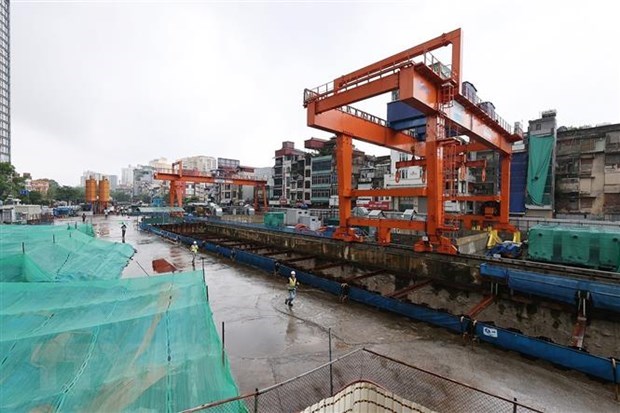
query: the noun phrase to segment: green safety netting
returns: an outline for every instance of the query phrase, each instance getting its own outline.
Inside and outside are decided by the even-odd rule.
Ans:
[[[87,224],[79,225],[71,225],[65,226],[38,226],[0,225],[0,282],[92,280],[97,279],[112,279],[119,278],[123,268],[127,265],[129,259],[135,251],[129,244],[113,243],[94,238],[92,226]]]
[[[3,267],[0,281],[0,411],[53,412],[63,411],[114,412],[122,411],[171,412],[239,395],[210,312],[202,272],[193,272],[138,278],[120,279],[120,274],[131,253],[127,245],[96,240],[76,228],[48,227],[5,227],[0,227],[0,263]],[[52,253],[51,261],[58,263],[62,254],[76,273],[67,273],[53,265],[45,265],[45,256],[34,256]],[[88,267],[77,262],[85,258],[93,267],[98,263],[88,257],[96,256],[106,262],[106,254],[116,257],[98,267],[106,277],[96,270],[80,272]],[[26,254],[15,246],[16,240],[7,238],[21,234],[25,244]],[[246,412],[240,402],[232,411]],[[46,239],[55,236],[50,248]],[[125,262],[120,265],[123,253]]]
[[[527,190],[528,200],[531,204],[540,206],[545,204],[544,195],[548,180],[554,142],[553,136],[550,135],[546,136],[530,136],[528,141],[529,149],[528,153],[529,159],[528,163]]]

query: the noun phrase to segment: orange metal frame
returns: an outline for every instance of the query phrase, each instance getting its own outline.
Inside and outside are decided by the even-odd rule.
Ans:
[[[169,201],[171,206],[175,206],[175,201],[178,206],[182,206],[186,183],[205,183],[228,184],[243,186],[252,186],[258,189],[262,189],[263,197],[263,207],[266,212],[268,208],[266,189],[267,182],[264,180],[255,180],[237,177],[230,177],[222,178],[205,175],[195,171],[183,169],[181,160],[172,164],[172,170],[162,170],[154,172],[154,179],[161,180],[170,181],[170,196]],[[254,196],[254,208],[258,210],[258,194],[255,189]]]
[[[497,229],[516,231],[509,223],[509,195],[511,144],[522,139],[521,133],[513,133],[497,118],[490,116],[460,93],[461,55],[461,29],[457,29],[351,73],[313,90],[304,90],[304,105],[307,109],[307,125],[333,133],[337,136],[336,159],[338,178],[340,225],[334,236],[347,241],[360,241],[352,226],[377,226],[379,243],[389,243],[391,228],[409,229],[425,232],[427,236],[413,247],[417,251],[433,251],[456,253],[456,248],[444,233],[456,231],[458,222],[469,228],[474,224],[492,223]],[[395,188],[375,190],[355,190],[351,184],[353,139],[355,139],[415,155],[414,160],[401,162],[396,167],[423,166],[426,181],[425,188]],[[426,115],[426,142],[419,142],[407,133],[389,128],[384,120],[347,105],[392,91],[398,91],[398,99]],[[352,199],[359,196],[427,196],[427,221],[376,220],[351,216]],[[501,177],[500,190],[497,196],[461,196],[452,188],[460,167],[486,167],[481,161],[468,161],[466,153],[488,149],[501,153]],[[443,203],[448,200],[496,201],[500,204],[498,217],[445,214]],[[430,55],[430,51],[451,45],[451,63],[449,77],[442,72],[442,65]],[[448,131],[453,134],[469,136],[470,142],[465,144],[449,137]]]

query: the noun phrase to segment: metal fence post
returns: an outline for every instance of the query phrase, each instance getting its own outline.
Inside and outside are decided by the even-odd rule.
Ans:
[[[333,396],[333,372],[332,351],[332,345],[331,332],[331,328],[329,328],[328,331],[329,354],[329,360],[330,364],[329,365],[330,385],[330,396]]]
[[[25,254],[25,242],[22,242],[22,253]]]
[[[513,413],[517,413],[517,399],[515,396],[513,399]]]
[[[222,346],[222,362],[224,365],[225,359],[225,324],[223,321],[221,324]]]
[[[612,372],[613,376],[614,386],[614,392],[615,400],[619,402],[619,379],[617,376],[617,368],[616,370],[617,363],[616,359],[613,357],[611,357]]]
[[[257,413],[258,411],[258,400],[259,392],[258,388],[255,388],[254,403],[254,413]]]

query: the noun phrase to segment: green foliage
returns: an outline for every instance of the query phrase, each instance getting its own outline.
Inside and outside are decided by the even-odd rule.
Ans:
[[[30,191],[27,197],[21,197],[25,204],[26,203],[33,205],[45,205],[48,203],[46,198],[45,198],[41,192],[37,191]]]
[[[115,190],[111,192],[111,196],[114,201],[119,202],[130,202],[131,200],[131,195],[128,193],[122,190]]]
[[[57,191],[60,186],[57,181],[50,179],[49,182],[49,188],[47,194],[47,199],[51,201],[52,200],[56,199],[57,193]]]
[[[15,170],[14,166],[10,163],[2,162],[0,165],[0,199],[3,200],[9,197],[19,197],[19,191],[24,188],[24,179],[20,177]]]
[[[62,186],[57,188],[55,192],[56,192],[54,199],[58,201],[65,201],[69,202],[78,203],[84,201],[85,197],[85,192],[84,188],[66,186]]]

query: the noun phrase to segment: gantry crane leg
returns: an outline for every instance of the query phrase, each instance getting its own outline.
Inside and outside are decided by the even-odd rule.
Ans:
[[[338,228],[334,234],[334,238],[349,241],[359,241],[360,237],[355,232],[349,225],[349,220],[351,216],[352,199],[351,195],[352,181],[352,156],[353,152],[352,137],[344,134],[337,134],[336,143],[336,165],[338,177],[339,217],[340,223]]]

